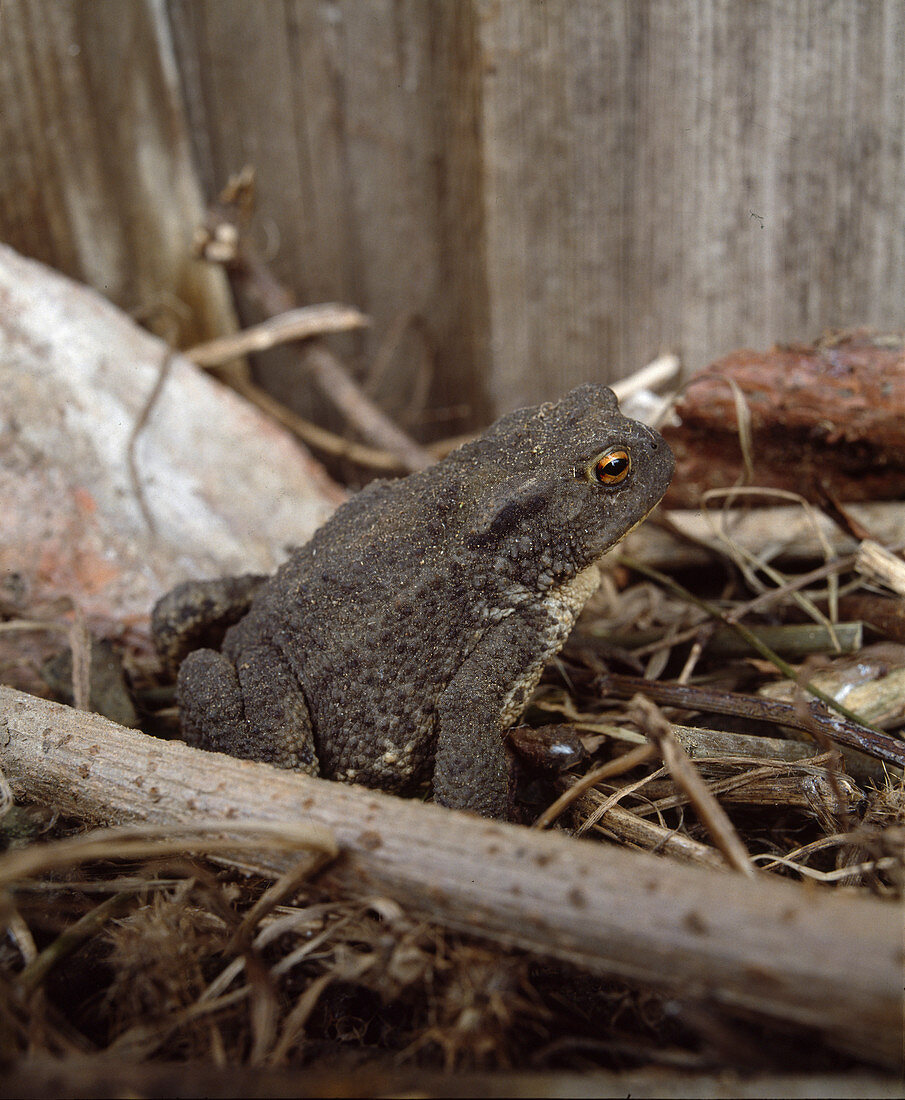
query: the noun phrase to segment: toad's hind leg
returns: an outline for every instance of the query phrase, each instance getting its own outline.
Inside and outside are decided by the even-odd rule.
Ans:
[[[310,716],[298,682],[279,650],[267,644],[261,643],[241,649],[234,663],[221,654],[207,648],[190,653],[180,668],[177,690],[184,738],[192,745],[238,757],[263,761],[282,767],[317,775],[318,767]]]

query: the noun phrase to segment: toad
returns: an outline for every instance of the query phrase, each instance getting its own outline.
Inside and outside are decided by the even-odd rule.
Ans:
[[[598,558],[648,515],[669,486],[675,462],[660,434],[620,413],[612,390],[585,384],[557,402],[514,411],[430,468],[398,480],[376,480],[346,503],[271,577],[248,576],[182,584],[158,602],[151,621],[160,654],[174,667],[180,662],[177,690],[184,738],[196,746],[402,794],[431,778],[435,802],[492,817],[509,816],[511,772],[502,732],[520,716],[548,660],[561,649],[578,615],[599,582]],[[220,635],[222,648],[195,648]]]

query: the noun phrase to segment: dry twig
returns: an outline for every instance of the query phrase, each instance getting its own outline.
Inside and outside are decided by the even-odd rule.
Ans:
[[[750,719],[790,727],[811,734],[816,726],[832,741],[898,767],[905,767],[905,743],[881,732],[828,715],[818,701],[808,704],[808,721],[804,722],[795,705],[761,697],[727,692],[719,692],[692,686],[650,681],[637,677],[614,674],[607,678],[607,689],[627,695],[641,692],[658,703],[690,710],[702,710],[725,714],[740,715]],[[813,693],[810,685],[805,685],[805,691]]]
[[[369,325],[369,319],[354,307],[333,303],[325,303],[293,309],[231,335],[197,345],[185,352],[185,357],[197,365],[206,368],[221,366],[236,358],[270,349],[288,342],[308,339],[328,333],[347,331]]]
[[[409,472],[427,467],[434,461],[431,455],[417,444],[382,412],[354,381],[343,363],[323,345],[309,340],[298,352],[298,367],[311,376],[325,397],[337,407],[368,443],[394,455],[403,469]],[[297,306],[293,293],[276,278],[251,243],[241,237],[235,199],[228,194],[216,210],[211,210],[205,239],[199,238],[199,253],[212,262],[223,263],[230,279],[238,290],[245,292],[258,302],[268,317],[273,318],[295,311]],[[226,249],[210,247],[223,244],[224,233],[228,239]],[[246,191],[234,193],[245,195]]]
[[[732,868],[749,876],[754,874],[748,854],[730,820],[709,789],[673,734],[669,723],[653,703],[640,694],[632,700],[631,709],[636,721],[659,751],[676,785],[686,795],[717,846]]]
[[[878,581],[899,595],[905,596],[905,562],[874,540],[865,540],[860,546],[855,559],[855,569],[860,573],[875,581]]]

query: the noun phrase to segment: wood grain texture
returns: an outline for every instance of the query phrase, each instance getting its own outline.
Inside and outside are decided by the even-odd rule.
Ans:
[[[678,348],[692,369],[739,346],[813,337],[823,330],[857,323],[894,328],[902,317],[905,280],[905,97],[900,77],[905,59],[905,9],[897,2],[759,0],[741,5],[711,0],[602,4],[589,0],[531,5],[476,0],[484,59],[483,105],[493,353],[492,391],[499,407],[553,395],[582,379],[620,377],[667,346]]]
[[[191,237],[202,211],[167,23],[159,7],[149,3],[98,5],[46,0],[14,0],[3,5],[0,34],[0,238],[12,247],[94,287],[124,309],[147,316],[151,328],[185,346],[234,328],[233,310],[221,273],[191,259]]]
[[[309,823],[332,831],[343,855],[332,873],[357,889],[387,891],[412,909],[450,926],[581,964],[595,972],[649,982],[685,997],[763,1013],[773,1019],[818,1028],[838,1044],[871,1060],[896,1067],[901,1059],[903,941],[901,906],[813,888],[759,874],[752,878],[672,863],[652,856],[488,820],[339,783],[333,783],[148,737],[93,715],[0,687],[0,762],[17,797],[35,799],[91,822],[177,824],[199,819]],[[253,861],[274,874],[292,865],[294,857],[263,850]]]
[[[900,0],[558,0],[530,4],[492,0],[260,0],[139,0],[127,5],[11,0],[2,13],[0,235],[14,246],[86,280],[129,308],[173,292],[208,319],[219,317],[205,273],[187,261],[184,246],[197,214],[199,189],[212,200],[231,172],[252,163],[259,183],[254,240],[302,304],[341,299],[371,314],[374,327],[335,344],[367,380],[376,359],[383,369],[367,383],[385,409],[429,436],[483,423],[508,407],[558,395],[583,380],[616,380],[669,346],[693,369],[737,348],[816,338],[825,329],[863,325],[895,330],[905,324],[905,8]],[[279,360],[270,380],[277,395],[297,406],[298,376]]]
[[[431,72],[431,6],[408,0],[265,3],[178,0],[170,5],[204,188],[214,196],[229,174],[250,163],[256,171],[257,214],[251,231],[277,277],[293,289],[302,303],[337,299],[355,304],[374,318],[373,328],[334,345],[366,371],[391,326],[406,316],[421,317],[432,333],[438,324],[439,233],[434,81]],[[444,339],[430,337],[426,349],[418,331],[407,331],[376,393],[384,406],[405,421],[412,393],[426,392],[420,377],[425,352]],[[275,356],[266,383],[290,405],[309,412],[298,394],[297,376],[288,363]]]

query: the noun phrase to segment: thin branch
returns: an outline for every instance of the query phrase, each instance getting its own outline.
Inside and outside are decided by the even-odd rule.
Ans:
[[[200,367],[209,368],[223,365],[237,358],[287,343],[330,333],[346,331],[367,326],[370,322],[366,315],[353,307],[335,303],[325,303],[292,309],[234,334],[197,345],[185,352],[185,357]]]
[[[734,715],[797,729],[813,735],[815,726],[832,741],[898,767],[905,767],[905,743],[880,731],[838,718],[826,712],[819,702],[811,702],[808,708],[808,724],[804,722],[795,705],[764,697],[718,691],[687,685],[678,685],[619,674],[611,674],[606,677],[605,689],[628,697],[639,692],[662,705]],[[805,692],[811,692],[810,685],[802,685]]]
[[[709,789],[693,763],[676,739],[669,722],[652,702],[640,694],[632,699],[631,712],[636,721],[657,748],[675,784],[686,796],[693,806],[701,822],[707,829],[715,844],[731,867],[750,877],[754,875],[749,855],[728,816]]]
[[[168,346],[163,355],[154,384],[135,421],[127,443],[126,459],[134,494],[149,532],[153,535],[156,531],[156,524],[147,503],[141,479],[136,456],[138,438],[147,423],[151,413],[159,398],[170,372],[173,360],[176,352]]]
[[[425,468],[433,463],[433,457],[410,438],[366,395],[353,379],[343,363],[324,346],[309,340],[298,353],[298,368],[310,374],[325,397],[332,402],[368,443],[394,454],[404,469],[409,472]],[[257,301],[268,317],[273,318],[295,310],[297,305],[292,291],[278,280],[253,246],[239,234],[235,210],[224,204],[209,213],[209,219],[213,224],[207,227],[208,240],[215,243],[224,229],[230,229],[228,250],[222,254],[210,251],[210,246],[200,242],[199,253],[212,261],[223,263],[227,274],[234,286]]]
[[[359,465],[384,473],[398,474],[404,471],[404,466],[398,456],[388,451],[374,448],[344,438],[300,416],[278,401],[263,389],[250,381],[242,379],[231,379],[230,384],[235,391],[293,433],[309,446],[338,458],[345,458]]]

